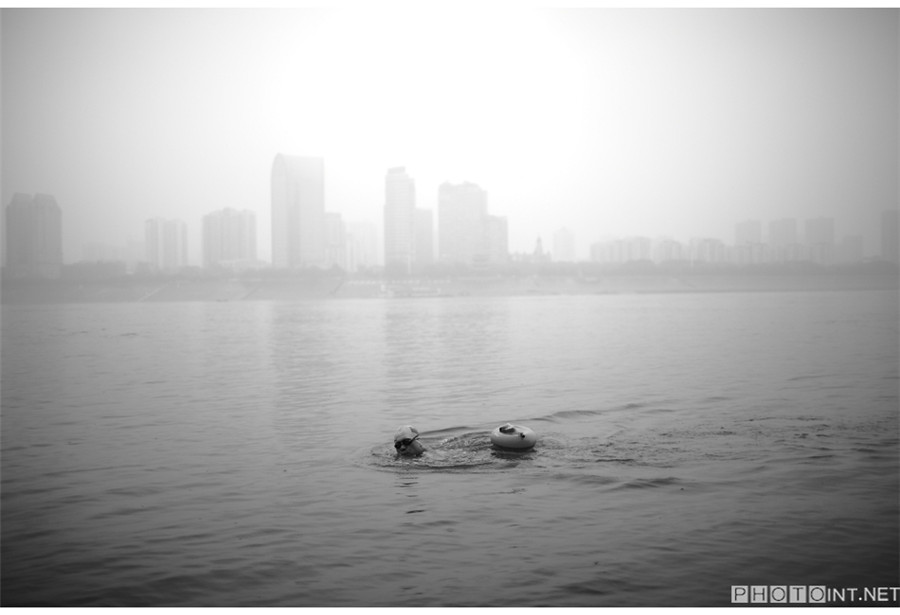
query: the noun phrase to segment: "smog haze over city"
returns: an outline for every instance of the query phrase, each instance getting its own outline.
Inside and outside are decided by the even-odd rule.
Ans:
[[[516,6],[508,0],[398,1],[310,8],[5,8],[0,11],[2,266],[0,273],[0,608],[77,607],[489,608],[493,607],[900,606],[900,8],[643,8]]]
[[[473,181],[487,191],[490,214],[508,217],[510,252],[531,252],[539,235],[546,241],[561,226],[573,230],[581,259],[593,240],[629,235],[733,238],[734,224],[749,219],[834,217],[837,234],[863,235],[868,253],[879,251],[879,214],[898,202],[898,13],[894,10],[852,10],[520,8],[488,3],[483,8],[405,5],[309,9],[5,9],[2,13],[2,199],[5,207],[16,192],[53,194],[63,213],[64,261],[78,261],[87,242],[121,245],[142,238],[144,220],[158,216],[187,222],[190,264],[200,264],[202,215],[226,207],[256,212],[260,259],[271,259],[271,167],[277,153],[323,157],[325,165],[325,208],[348,220],[382,224],[385,172],[403,165],[416,182],[416,207],[436,210],[440,183]]]

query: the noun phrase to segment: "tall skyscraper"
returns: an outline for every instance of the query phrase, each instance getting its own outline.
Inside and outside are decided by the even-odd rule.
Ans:
[[[325,226],[324,185],[324,161],[321,157],[290,156],[279,153],[275,158],[272,170],[272,251],[273,267],[280,268],[320,267],[325,264],[324,242]]]
[[[166,273],[174,273],[188,265],[187,252],[187,228],[184,222],[180,220],[165,220],[161,218],[153,218],[145,221],[145,237],[146,259],[152,271]]]
[[[33,198],[27,194],[15,193],[6,209],[6,238],[7,256],[6,265],[12,278],[45,278],[52,279],[60,277],[62,269],[62,219],[61,210],[52,195],[36,194]]]
[[[355,272],[361,269],[369,269],[378,265],[378,236],[375,224],[368,222],[349,222],[345,224],[346,231],[347,253],[347,265],[348,271]]]
[[[446,182],[439,187],[438,215],[439,219],[439,258],[442,262],[471,264],[487,260],[488,253],[486,229],[487,205],[487,192],[475,184],[470,182],[455,184]]]
[[[336,266],[347,271],[347,257],[346,234],[344,222],[341,214],[333,212],[325,212],[325,267],[330,268]]]
[[[886,261],[892,262],[896,264],[900,264],[900,243],[898,243],[898,234],[900,234],[900,217],[897,209],[883,211],[881,215],[881,258]]]
[[[257,259],[255,214],[249,210],[236,211],[232,207],[206,214],[203,219],[203,263],[205,267],[222,267],[239,270],[255,266]]]
[[[385,181],[384,228],[384,257],[386,270],[407,273],[412,271],[415,255],[415,188],[414,181],[406,172],[405,167],[395,167],[388,170]]]
[[[733,253],[735,262],[742,264],[752,264],[761,262],[764,257],[762,230],[762,223],[757,220],[749,220],[738,223],[735,227],[735,243]]]

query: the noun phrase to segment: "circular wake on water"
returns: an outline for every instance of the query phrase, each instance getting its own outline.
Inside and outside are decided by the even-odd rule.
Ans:
[[[426,448],[425,454],[415,457],[407,457],[398,455],[390,442],[377,445],[368,450],[365,456],[365,464],[382,470],[397,471],[417,470],[454,471],[492,471],[508,469],[535,460],[541,451],[541,441],[532,449],[525,451],[509,451],[496,448],[491,442],[488,431],[470,431],[457,435],[423,434],[419,439]]]
[[[489,425],[463,425],[423,432],[420,440],[428,450],[420,457],[404,457],[397,454],[389,439],[360,451],[356,458],[359,465],[393,472],[411,470],[498,472],[516,468],[543,471],[586,473],[645,478],[648,472],[668,476],[678,469],[715,459],[723,463],[737,463],[754,458],[762,443],[771,442],[782,447],[796,448],[807,441],[789,437],[797,430],[798,437],[805,437],[810,430],[806,425],[812,420],[807,417],[732,417],[724,414],[704,415],[687,420],[677,412],[651,404],[633,404],[605,409],[569,409],[522,420],[520,424],[532,426],[538,435],[535,447],[526,451],[514,451],[495,447],[491,442]],[[790,451],[802,456],[810,446],[802,446],[804,450]],[[762,422],[772,422],[777,424],[766,429]]]

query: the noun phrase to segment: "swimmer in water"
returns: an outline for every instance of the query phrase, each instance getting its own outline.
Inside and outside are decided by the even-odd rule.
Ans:
[[[417,429],[410,425],[406,425],[398,428],[394,438],[394,446],[398,455],[405,456],[418,456],[425,452],[425,447],[418,441],[419,433]]]

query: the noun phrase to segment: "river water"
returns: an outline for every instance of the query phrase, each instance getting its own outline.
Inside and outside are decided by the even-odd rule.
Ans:
[[[900,488],[898,414],[900,316],[896,291],[388,299],[256,302],[4,305],[2,322],[2,605],[101,606],[529,606],[728,605],[733,586],[772,585],[860,588],[900,586]],[[507,420],[533,428],[540,438],[534,451],[515,454],[492,449],[488,431]],[[391,435],[402,423],[417,426],[428,451],[419,459],[395,459]]]

